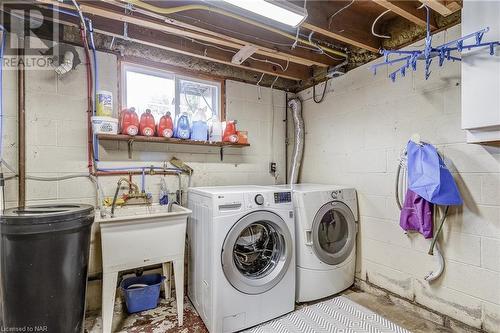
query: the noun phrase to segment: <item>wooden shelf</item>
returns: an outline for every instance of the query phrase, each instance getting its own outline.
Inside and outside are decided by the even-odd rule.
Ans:
[[[204,141],[186,140],[174,138],[153,137],[139,136],[131,136],[119,134],[120,135],[106,134],[97,134],[97,139],[105,141],[123,141],[128,143],[128,154],[130,159],[132,158],[133,144],[136,142],[145,142],[165,144],[187,145],[194,146],[202,146],[216,148],[220,148],[220,156],[222,162],[224,153],[224,148],[238,148],[249,147],[250,144],[233,143],[225,142],[212,142]]]
[[[213,147],[226,148],[224,147],[233,148],[238,148],[247,147],[251,144],[246,144],[223,142],[214,142],[202,141],[188,140],[173,138],[154,137],[138,136],[131,136],[119,134],[120,135],[106,134],[98,134],[97,137],[99,140],[114,141],[151,142],[155,143],[176,144],[189,145],[202,146]]]

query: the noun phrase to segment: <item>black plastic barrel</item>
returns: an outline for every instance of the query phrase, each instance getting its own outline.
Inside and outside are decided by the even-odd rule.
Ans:
[[[89,205],[69,204],[67,205],[47,205],[8,209],[0,218],[0,307],[0,332],[46,332],[63,333],[82,332],[84,327],[85,301],[91,229],[94,218],[94,208]]]

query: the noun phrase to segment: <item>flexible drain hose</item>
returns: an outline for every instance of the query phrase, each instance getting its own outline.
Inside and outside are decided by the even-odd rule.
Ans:
[[[299,173],[302,162],[303,153],[304,145],[304,122],[302,116],[302,101],[298,98],[294,98],[289,101],[288,105],[291,111],[294,123],[294,145],[292,159],[291,170],[289,180],[289,184],[296,184],[298,181]]]
[[[441,231],[447,216],[449,206],[446,206],[444,213],[440,220],[440,224],[437,231],[432,240],[430,248],[428,252],[429,255],[434,255],[437,259],[438,264],[438,268],[436,271],[432,271],[427,275],[423,278],[429,283],[434,281],[438,279],[443,273],[445,264],[444,260],[439,244],[437,240]],[[398,164],[396,171],[395,188],[395,196],[396,202],[400,210],[402,210],[404,202],[404,192],[400,197],[400,184],[402,183],[406,186],[406,168],[403,167],[403,159],[406,154],[406,150],[401,156],[401,160]]]

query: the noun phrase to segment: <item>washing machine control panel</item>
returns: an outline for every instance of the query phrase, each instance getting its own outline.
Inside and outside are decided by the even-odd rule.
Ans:
[[[291,201],[291,192],[275,192],[274,195],[274,200],[275,204],[286,203],[290,203]]]
[[[264,196],[261,194],[257,194],[254,199],[255,203],[258,205],[263,205],[265,201]]]

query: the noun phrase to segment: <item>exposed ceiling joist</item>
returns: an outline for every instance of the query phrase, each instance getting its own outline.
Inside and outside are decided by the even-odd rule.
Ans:
[[[408,1],[399,1],[391,0],[393,1],[385,0],[372,0],[372,1],[385,8],[390,10],[400,16],[422,27],[426,27],[426,15],[425,11],[420,10],[416,8],[412,2]],[[431,29],[436,29],[435,25],[431,23]]]
[[[365,43],[363,42],[354,40],[348,37],[346,37],[323,28],[304,22],[302,25],[303,28],[310,30],[327,37],[337,40],[341,42],[367,50],[373,52],[378,52],[379,48]]]
[[[156,31],[152,33],[143,28],[134,26],[129,26],[129,40],[142,44],[194,57],[248,70],[273,76],[277,76],[298,81],[307,79],[310,75],[310,70],[306,66],[279,64],[268,62],[255,56],[247,59],[241,64],[232,63],[232,57],[237,50],[230,52],[225,50],[213,48],[208,49],[204,46],[199,44],[188,43],[181,37],[170,35]],[[286,67],[286,71],[282,70]]]
[[[309,15],[305,22],[300,27],[314,32],[320,35],[345,44],[373,52],[378,53],[381,45],[379,39],[370,34],[369,29],[365,29],[365,23],[361,21],[363,14],[357,11],[353,11],[350,9],[359,4],[357,2],[351,7],[336,16],[333,26],[329,20],[330,13],[335,12],[336,7],[342,8],[345,5],[344,2],[314,1],[307,7]]]
[[[169,23],[174,22],[184,25],[181,27],[172,26],[146,19],[136,17],[97,7],[82,3],[80,6],[81,10],[86,14],[94,15],[105,18],[121,22],[125,22],[151,29],[199,40],[217,45],[238,49],[248,44],[248,42],[227,36],[221,37],[207,30],[201,32],[200,28],[185,24],[181,22],[173,20],[166,21]],[[258,47],[257,54],[306,66],[316,65],[322,67],[327,67],[331,64],[327,62],[324,63],[300,57],[273,49],[255,45]],[[75,9],[70,5],[62,4],[52,0],[37,0],[37,2],[71,9]]]
[[[191,43],[181,36],[177,36],[159,31],[152,30],[147,28],[131,24],[128,29],[128,36],[126,40],[140,44],[157,48],[201,59],[232,66],[259,73],[296,81],[307,80],[310,76],[310,70],[308,66],[287,63],[283,62],[281,63],[255,56],[245,61],[241,64],[233,64],[231,61],[233,56],[238,50],[232,50],[228,48],[209,48],[201,44]],[[108,25],[105,26],[100,25],[100,29],[94,28],[94,32],[113,37],[122,38],[120,25]],[[74,26],[75,24],[70,24],[66,21],[58,19],[58,23]]]
[[[449,1],[441,0],[418,0],[422,3],[437,12],[443,16],[448,16],[461,9],[462,5],[461,4],[458,0]]]

